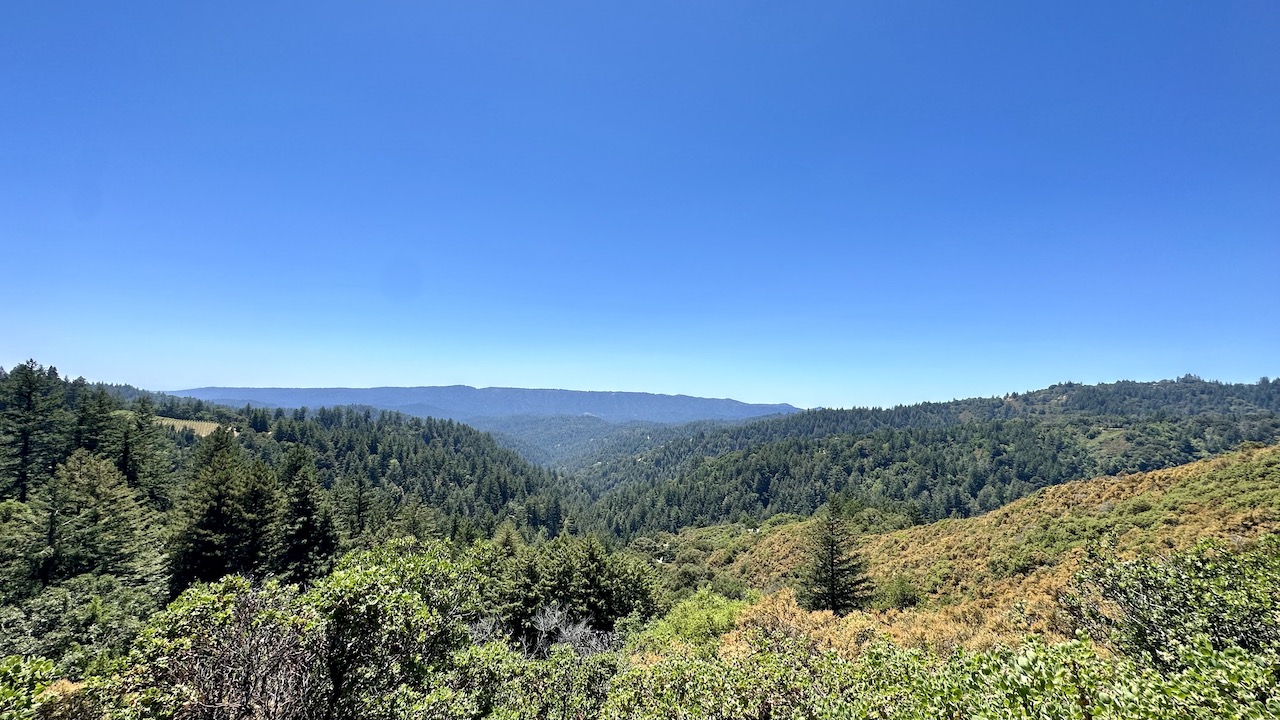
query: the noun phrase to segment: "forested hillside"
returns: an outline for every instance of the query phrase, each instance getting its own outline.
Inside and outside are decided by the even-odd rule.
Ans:
[[[488,536],[503,521],[531,537],[557,535],[569,517],[562,507],[563,490],[554,474],[532,466],[479,431],[451,421],[411,418],[394,413],[347,408],[292,412],[230,409],[61,377],[55,368],[28,362],[0,375],[0,535],[6,542],[0,562],[0,653],[31,652],[59,656],[81,670],[117,650],[147,616],[194,582],[215,580],[229,573],[303,581],[326,573],[342,552],[395,537],[444,538],[462,542]],[[158,422],[157,411],[172,417],[221,423],[208,437]],[[80,603],[91,603],[106,619],[65,614]]]
[[[597,497],[593,515],[609,532],[625,535],[748,518],[760,521],[778,513],[810,514],[833,494],[872,505],[892,507],[918,521],[972,515],[1024,496],[1037,488],[1100,474],[1141,471],[1169,467],[1220,453],[1246,442],[1273,442],[1280,434],[1280,384],[1266,379],[1254,385],[1231,385],[1186,378],[1162,383],[1120,383],[1098,386],[1062,385],[1022,395],[883,409],[818,410],[726,428],[704,430],[601,460],[579,472],[584,487]]]
[[[634,421],[676,423],[707,419],[732,420],[795,412],[796,408],[787,404],[752,404],[733,400],[634,392],[612,392],[488,387],[484,388],[457,385],[428,387],[330,388],[236,388],[214,387],[174,391],[173,395],[196,398],[224,405],[291,408],[342,405],[366,405],[416,416],[430,416],[466,421],[526,416],[530,417],[591,416],[615,423]]]
[[[65,377],[31,360],[0,375],[0,711],[14,719],[58,718],[383,718],[882,717],[1114,717],[1274,717],[1279,712],[1280,590],[1279,461],[1275,382],[1236,386],[1198,381],[1056,388],[1020,396],[880,410],[818,411],[746,425],[634,426],[590,448],[601,457],[574,476],[538,468],[468,425],[359,407],[300,409],[231,408]]]
[[[516,451],[532,462],[566,472],[582,471],[605,459],[634,454],[660,443],[725,428],[737,423],[719,420],[703,420],[679,424],[646,422],[611,423],[595,416],[514,416],[501,418],[481,418],[470,421],[476,428],[491,432],[499,443]]]

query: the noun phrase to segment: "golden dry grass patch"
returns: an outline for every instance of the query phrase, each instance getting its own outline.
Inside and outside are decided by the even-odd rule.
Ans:
[[[190,428],[194,434],[200,437],[204,437],[213,433],[220,424],[210,421],[186,420],[173,418],[161,417],[155,417],[157,423],[174,429],[180,431],[184,428]]]
[[[919,609],[881,611],[868,614],[878,629],[903,644],[947,650],[955,647],[982,648],[1001,642],[1014,642],[1028,631],[1060,638],[1065,631],[1058,603],[1090,542],[1105,542],[1121,557],[1186,549],[1205,536],[1243,542],[1280,529],[1280,446],[1250,449],[1170,469],[1120,476],[1107,476],[1050,487],[979,517],[950,520],[864,537],[859,549],[868,564],[868,574],[879,586],[898,576],[906,578],[922,591],[924,601]],[[804,560],[808,521],[771,528],[721,568],[766,591],[787,586]],[[815,618],[806,622],[829,627]],[[823,629],[825,636],[839,635]]]

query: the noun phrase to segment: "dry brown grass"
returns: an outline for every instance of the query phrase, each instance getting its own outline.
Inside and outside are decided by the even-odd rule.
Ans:
[[[1046,489],[977,518],[944,521],[864,538],[861,551],[868,562],[868,572],[877,585],[897,576],[908,578],[921,590],[925,601],[916,610],[871,612],[875,625],[900,643],[947,649],[958,646],[977,648],[1013,641],[1029,631],[1059,637],[1064,631],[1056,600],[1076,570],[1088,542],[1107,542],[1121,556],[1183,549],[1205,536],[1240,541],[1280,530],[1280,447],[1252,449],[1167,470],[1073,482]],[[749,585],[768,591],[789,585],[803,559],[808,523],[794,523],[760,533],[755,542],[718,569],[742,577]]]
[[[196,436],[203,437],[208,436],[214,432],[218,426],[218,423],[210,421],[186,420],[163,417],[156,417],[156,423],[181,431],[184,428],[190,428]]]
[[[856,612],[840,618],[829,611],[809,612],[800,607],[792,590],[784,588],[763,598],[740,614],[735,624],[735,628],[723,637],[719,651],[722,657],[745,656],[754,652],[753,635],[760,632],[775,636],[784,636],[808,645],[811,650],[822,651],[830,650],[849,659],[854,659],[866,644],[882,634],[882,630],[870,615]]]

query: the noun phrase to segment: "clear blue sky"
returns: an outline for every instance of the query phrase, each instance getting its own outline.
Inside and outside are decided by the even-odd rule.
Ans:
[[[1280,375],[1280,4],[1272,0],[1205,2],[771,2],[696,0],[494,2],[488,0],[353,3],[11,2],[0,7],[0,366],[34,358],[70,374],[164,390],[206,385],[347,386],[460,384],[655,391],[815,406],[881,405],[1030,390],[1059,381],[1149,380],[1192,373],[1233,382]]]

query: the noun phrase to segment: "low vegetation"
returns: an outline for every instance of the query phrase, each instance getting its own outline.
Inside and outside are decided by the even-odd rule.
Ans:
[[[1052,399],[1025,396],[876,415],[803,414],[765,422],[765,428],[801,428],[811,436],[734,450],[683,477],[735,507],[746,467],[849,473],[811,512],[738,512],[737,521],[667,531],[609,534],[612,489],[537,468],[466,426],[351,408],[287,411],[235,410],[61,378],[54,369],[26,363],[0,378],[0,718],[403,720],[427,718],[1272,718],[1280,713],[1280,446],[1250,443],[1278,425],[1268,409],[1273,382],[1248,390],[1193,381],[1133,389],[1129,400],[1071,385]],[[1031,494],[932,522],[922,495],[893,493],[889,479],[978,498],[1007,474]],[[879,418],[937,426],[815,436],[845,423]],[[760,472],[750,491],[762,499],[793,481]],[[1095,407],[1132,414],[1105,427],[1080,415]],[[1069,477],[1105,461],[1118,471],[1084,480]],[[979,417],[998,408],[1047,419]],[[202,437],[189,422],[218,423]],[[1160,402],[1188,415],[1160,415]],[[1179,445],[1164,453],[1156,437]],[[1216,414],[1225,405],[1248,415]]]
[[[870,603],[885,631],[897,641],[946,651],[958,646],[980,648],[1015,639],[1022,633],[1031,632],[1068,640],[1073,632],[1063,621],[1058,600],[1092,544],[1119,558],[1159,554],[1190,547],[1205,537],[1230,542],[1249,541],[1280,529],[1280,447],[1270,446],[1243,450],[1230,455],[1166,470],[1096,478],[1047,488],[980,517],[952,520],[862,536],[857,545],[877,594]],[[768,591],[795,585],[806,557],[806,544],[812,533],[812,520],[775,523],[754,528],[741,525],[694,529],[677,535],[665,534],[633,543],[640,549],[660,545],[673,561],[666,563],[668,583],[677,588],[700,583],[722,588],[749,587]],[[852,521],[867,520],[867,508],[846,507]]]

